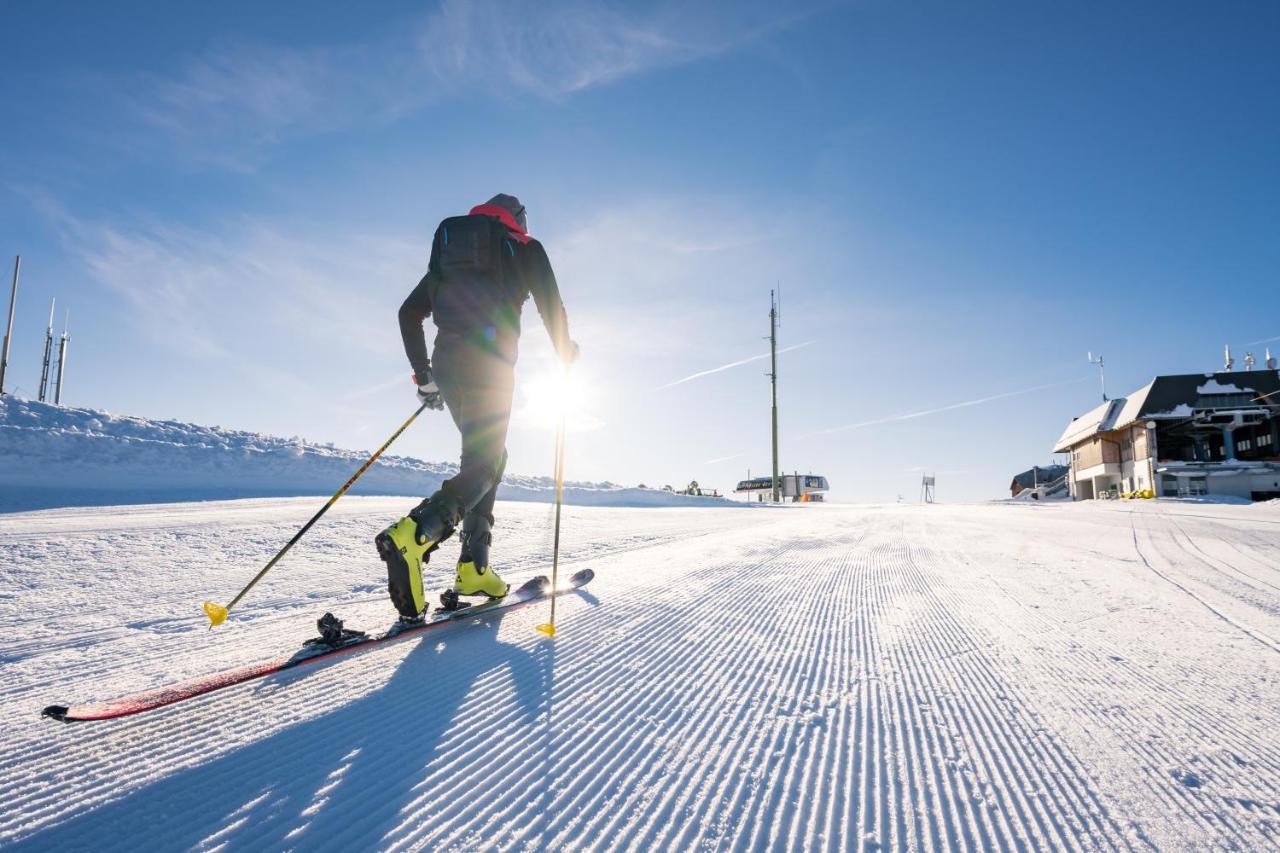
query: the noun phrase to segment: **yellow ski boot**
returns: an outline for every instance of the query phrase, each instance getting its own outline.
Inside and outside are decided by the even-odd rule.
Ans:
[[[464,521],[461,535],[462,549],[459,558],[453,591],[459,595],[485,595],[491,598],[502,598],[508,593],[509,586],[489,565],[489,549],[491,541],[491,524],[488,518],[477,514],[469,514]]]
[[[426,606],[421,568],[429,561],[429,556],[453,531],[453,526],[447,518],[448,512],[442,512],[434,499],[421,505],[410,514],[375,536],[375,545],[388,570],[388,590],[392,601],[402,618],[410,620],[419,618]]]

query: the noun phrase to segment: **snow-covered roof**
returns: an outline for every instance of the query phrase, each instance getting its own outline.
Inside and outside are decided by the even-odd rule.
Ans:
[[[1055,445],[1053,452],[1067,452],[1075,445],[1101,432],[1105,432],[1114,428],[1115,416],[1126,401],[1124,397],[1103,403],[1083,416],[1073,419]]]
[[[1156,380],[1154,380],[1128,396],[1123,407],[1118,411],[1115,421],[1115,425],[1122,425],[1131,423],[1137,419],[1144,406]]]
[[[1064,465],[1051,465],[1046,467],[1036,466],[1014,476],[1011,485],[1017,484],[1025,488],[1031,488],[1037,484],[1047,484],[1061,477],[1068,472],[1069,467]]]
[[[1213,408],[1213,402],[1201,400],[1206,395],[1248,394],[1260,398],[1280,392],[1280,374],[1275,369],[1212,374],[1193,374],[1160,376],[1128,398],[1128,402],[1115,420],[1113,428],[1120,429],[1138,421],[1149,420],[1190,418],[1196,408]],[[1270,398],[1280,403],[1280,394]],[[1262,405],[1259,401],[1250,405]]]
[[[1124,428],[1140,421],[1191,418],[1196,410],[1221,406],[1219,401],[1201,399],[1208,395],[1253,394],[1250,405],[1280,405],[1280,370],[1261,370],[1227,373],[1159,376],[1127,397],[1106,403],[1073,420],[1056,443],[1053,452],[1063,452],[1098,433]]]

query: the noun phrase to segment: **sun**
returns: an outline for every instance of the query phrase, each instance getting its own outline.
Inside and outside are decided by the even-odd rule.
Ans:
[[[589,400],[588,383],[582,370],[575,366],[565,367],[557,363],[521,384],[522,405],[516,415],[517,422],[524,426],[555,431],[564,417],[568,431],[575,432],[599,429],[604,423],[588,411]]]

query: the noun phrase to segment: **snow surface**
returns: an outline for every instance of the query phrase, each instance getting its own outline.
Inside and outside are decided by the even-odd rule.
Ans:
[[[373,450],[355,451],[289,439],[173,421],[117,416],[95,410],[55,406],[8,396],[0,397],[0,512],[53,507],[206,500],[259,496],[332,495],[365,461]],[[385,455],[353,487],[350,494],[427,496],[457,471],[456,465]],[[654,489],[627,488],[610,483],[570,483],[565,484],[564,501],[571,504],[625,506],[740,506],[728,499],[691,497]],[[554,480],[508,473],[499,491],[502,500],[554,501]]]
[[[1276,849],[1280,828],[1280,506],[1120,502],[681,510],[571,507],[564,513],[565,573],[592,566],[598,577],[584,592],[559,600],[559,636],[549,641],[533,630],[547,615],[537,607],[212,694],[135,719],[65,726],[36,717],[43,705],[103,699],[294,649],[325,609],[362,628],[379,629],[392,619],[371,537],[402,509],[399,499],[359,497],[340,503],[215,633],[198,616],[198,601],[230,596],[314,509],[314,500],[290,499],[20,513],[0,517],[0,713],[0,846],[21,850],[90,849],[672,849]],[[547,507],[501,503],[494,552],[516,581],[546,570],[550,543]],[[457,549],[451,541],[435,557],[443,584]]]
[[[1253,389],[1242,389],[1231,383],[1219,383],[1215,377],[1208,382],[1197,387],[1198,394],[1210,394],[1243,393],[1248,390]]]
[[[1158,412],[1149,413],[1145,418],[1150,419],[1177,419],[1191,417],[1194,415],[1194,410],[1190,404],[1184,403],[1180,403],[1171,409]]]

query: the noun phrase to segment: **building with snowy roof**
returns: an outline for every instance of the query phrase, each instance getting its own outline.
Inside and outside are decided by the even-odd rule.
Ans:
[[[1158,496],[1223,495],[1263,500],[1280,497],[1280,372],[1274,369],[1266,370],[1161,376],[1124,398],[1111,400],[1072,420],[1053,448],[1055,453],[1070,453],[1070,491],[1076,500],[1150,489]]]
[[[1051,465],[1046,467],[1036,466],[1014,476],[1010,484],[1011,497],[1016,497],[1031,490],[1033,499],[1060,493],[1061,490],[1066,488],[1066,476],[1069,472],[1069,467],[1064,465]]]

